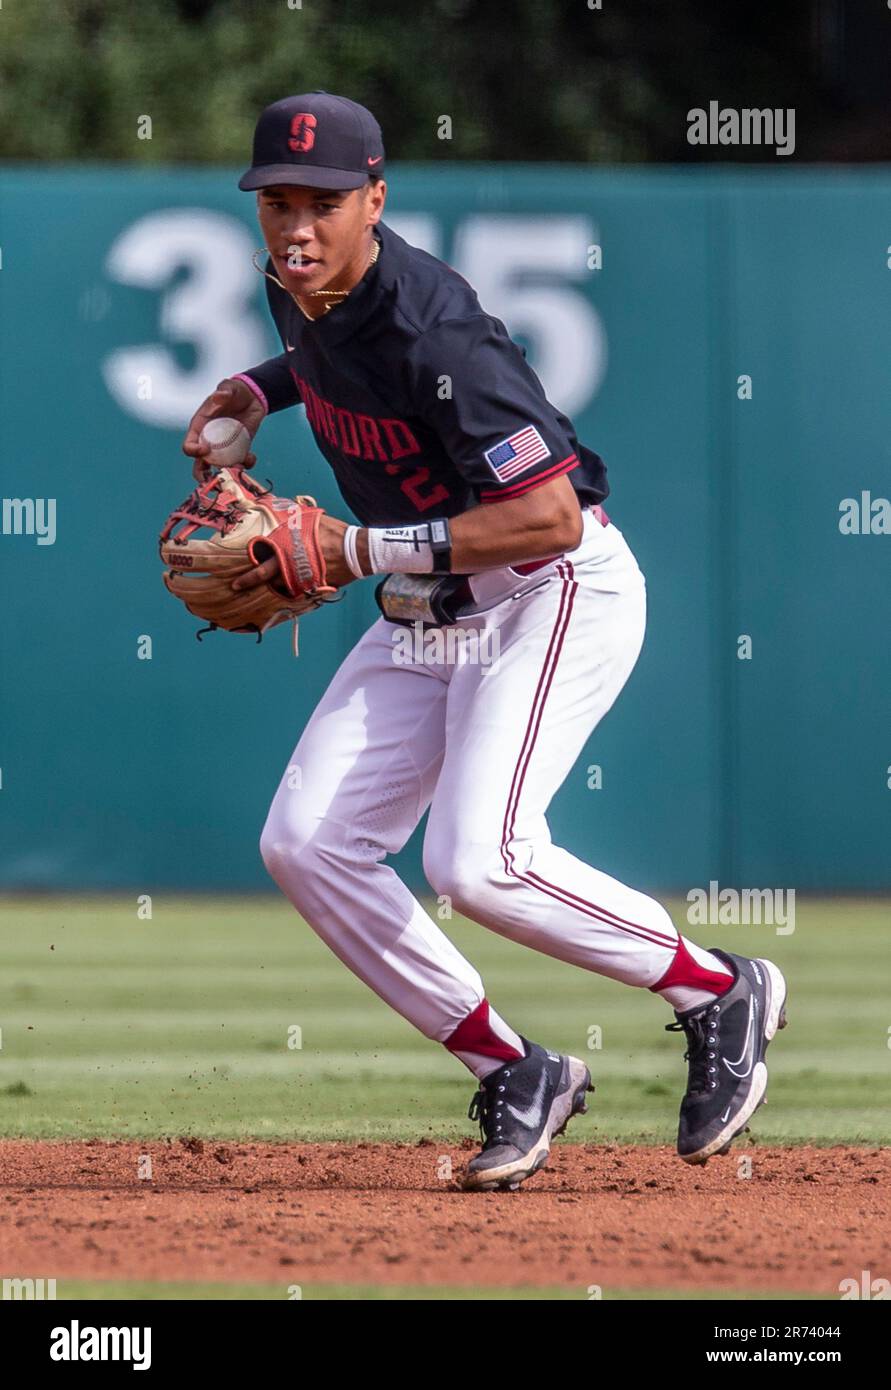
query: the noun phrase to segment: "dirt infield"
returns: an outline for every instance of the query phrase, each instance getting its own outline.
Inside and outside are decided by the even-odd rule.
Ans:
[[[0,1141],[0,1277],[20,1277],[293,1283],[547,1285],[621,1287],[808,1291],[836,1299],[841,1278],[891,1274],[891,1149],[744,1147],[701,1168],[688,1168],[668,1148],[558,1145],[547,1168],[516,1193],[464,1194],[448,1179],[448,1159],[458,1175],[474,1145],[286,1144],[185,1140],[148,1143]],[[151,1158],[151,1178],[138,1174],[145,1155]],[[751,1177],[743,1177],[745,1156],[751,1159]]]

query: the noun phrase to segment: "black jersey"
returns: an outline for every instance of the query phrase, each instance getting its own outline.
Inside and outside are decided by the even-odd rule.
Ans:
[[[598,455],[578,443],[571,422],[550,404],[539,380],[501,321],[484,312],[472,287],[454,269],[407,242],[381,222],[375,230],[381,249],[377,260],[347,298],[319,319],[309,321],[284,289],[266,278],[267,297],[285,352],[245,372],[264,393],[271,413],[302,402],[319,447],[333,468],[341,495],[362,525],[404,524],[436,516],[452,517],[474,506],[519,496],[567,472],[583,506],[600,502],[609,494],[605,466]]]

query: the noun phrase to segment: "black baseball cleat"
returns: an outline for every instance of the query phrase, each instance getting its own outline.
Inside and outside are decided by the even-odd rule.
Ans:
[[[764,1059],[767,1047],[779,1029],[786,1026],[787,985],[779,967],[765,959],[750,959],[710,947],[711,952],[730,967],[735,977],[730,989],[704,1007],[676,1014],[676,1022],[665,1027],[667,1031],[684,1031],[688,1045],[684,1057],[689,1063],[687,1089],[681,1104],[677,1147],[679,1156],[690,1164],[704,1163],[712,1155],[728,1152],[732,1140],[742,1132],[754,1111],[765,1099],[768,1075]]]
[[[462,1183],[466,1190],[488,1191],[498,1189],[513,1190],[547,1163],[551,1139],[563,1132],[571,1116],[586,1112],[585,1093],[594,1089],[587,1066],[577,1058],[556,1054],[522,1038],[527,1055],[505,1064],[482,1080],[468,1111],[469,1118],[478,1120],[484,1142],[482,1150],[469,1164]]]

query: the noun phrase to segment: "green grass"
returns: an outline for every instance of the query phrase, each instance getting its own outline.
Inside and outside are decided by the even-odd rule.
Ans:
[[[188,1134],[213,1137],[310,1140],[459,1138],[475,1131],[465,1116],[474,1081],[441,1047],[424,1039],[348,973],[280,897],[219,900],[155,897],[153,920],[140,921],[132,898],[0,899],[0,953],[4,962],[0,998],[0,1135],[33,1137],[159,1137]],[[878,900],[800,900],[794,935],[778,937],[770,927],[686,929],[682,904],[669,904],[683,930],[702,943],[774,958],[790,981],[790,1026],[771,1048],[770,1104],[757,1114],[752,1133],[762,1143],[890,1143],[891,1130],[889,1029],[891,1025],[889,903]],[[547,959],[458,918],[442,925],[483,974],[492,1003],[525,1035],[587,1057],[598,1089],[589,1115],[572,1129],[574,1140],[671,1143],[684,1079],[683,1038],[662,1030],[673,1015],[657,997]],[[602,1048],[587,1051],[588,1029],[602,1028]],[[302,1048],[288,1049],[288,1029],[302,1029]]]
[[[301,1285],[302,1301],[535,1301],[588,1301],[587,1290],[555,1286],[496,1287],[483,1286],[343,1285],[313,1285]],[[57,1285],[57,1300],[175,1300],[286,1301],[290,1296],[286,1286],[263,1284],[215,1284],[99,1282],[64,1280]],[[816,1300],[816,1295],[769,1291],[655,1289],[603,1289],[602,1301],[701,1301]]]

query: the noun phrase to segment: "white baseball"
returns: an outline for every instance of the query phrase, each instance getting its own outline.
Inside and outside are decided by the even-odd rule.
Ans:
[[[213,419],[207,422],[201,432],[200,441],[210,446],[210,454],[203,457],[203,461],[217,467],[234,467],[242,465],[251,448],[251,437],[243,424],[235,419],[223,417]]]

